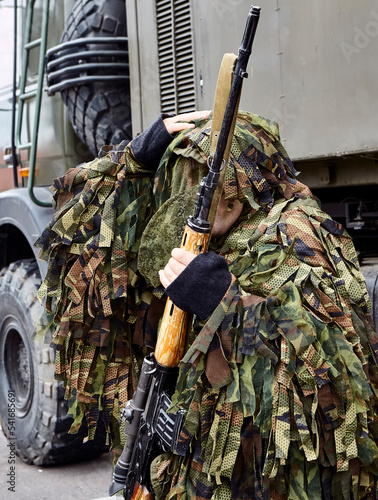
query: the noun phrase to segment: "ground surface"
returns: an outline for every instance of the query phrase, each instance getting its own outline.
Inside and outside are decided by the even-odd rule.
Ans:
[[[13,464],[13,456],[8,441],[0,429],[0,500],[92,500],[96,499],[107,500],[108,488],[111,480],[112,460],[111,453],[104,454],[97,459],[77,464],[43,468],[24,464],[17,456]],[[14,478],[14,491],[8,490],[13,485],[7,482]]]

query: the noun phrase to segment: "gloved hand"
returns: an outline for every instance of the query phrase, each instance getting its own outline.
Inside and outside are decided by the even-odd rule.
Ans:
[[[137,161],[147,168],[152,170],[156,170],[159,164],[160,160],[166,149],[174,137],[174,134],[184,129],[194,128],[194,123],[189,123],[193,120],[206,119],[209,115],[211,111],[198,111],[196,112],[186,113],[174,116],[166,114],[162,114],[142,133],[132,140],[131,145],[132,152]]]
[[[225,259],[219,255],[213,252],[204,253],[197,256],[183,249],[176,248],[172,250],[171,258],[163,270],[159,271],[160,281],[166,289],[166,293],[175,305],[184,311],[195,314],[201,319],[205,319],[210,316],[221,301],[230,286],[231,280],[231,274],[228,269],[228,265]]]

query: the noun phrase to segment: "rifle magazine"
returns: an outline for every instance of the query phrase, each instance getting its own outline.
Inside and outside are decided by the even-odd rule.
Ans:
[[[182,426],[184,412],[180,409],[176,414],[166,413],[171,404],[171,400],[167,393],[163,392],[160,398],[160,403],[157,412],[155,426],[156,433],[159,438],[161,447],[165,451],[172,451],[176,452],[176,449]]]

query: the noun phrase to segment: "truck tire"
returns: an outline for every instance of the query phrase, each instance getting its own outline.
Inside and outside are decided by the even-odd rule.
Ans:
[[[69,88],[61,91],[62,98],[68,109],[68,117],[77,135],[88,147],[92,155],[96,156],[103,145],[108,144],[117,144],[125,139],[131,139],[131,117],[129,84],[113,82],[105,83],[101,82],[84,84],[79,86]],[[61,42],[73,40],[80,38],[103,37],[126,37],[126,13],[124,0],[76,0],[72,11],[68,17],[65,30],[62,35]],[[113,63],[117,61],[116,53],[119,47],[116,42],[111,47],[115,54]],[[92,57],[86,62],[99,62],[98,58]],[[97,74],[106,74],[105,69]]]
[[[31,338],[35,323],[43,310],[35,294],[41,281],[36,260],[31,259],[12,263],[0,272],[0,414],[2,429],[10,443],[14,443],[16,452],[25,463],[40,465],[49,465],[72,462],[98,456],[105,451],[105,429],[100,429],[94,441],[82,444],[86,433],[85,425],[77,434],[71,435],[67,433],[72,421],[67,415],[67,406],[63,398],[64,392],[62,387],[54,378],[54,350],[47,345],[34,342]]]

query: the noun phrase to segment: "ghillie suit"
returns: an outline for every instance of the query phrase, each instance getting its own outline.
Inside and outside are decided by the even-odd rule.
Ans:
[[[210,250],[222,255],[228,262],[233,281],[220,303],[207,320],[192,319],[188,350],[180,364],[177,389],[172,402],[172,412],[182,407],[186,412],[179,446],[187,450],[186,458],[166,454],[156,460],[153,477],[157,497],[173,499],[286,499],[311,500],[376,498],[378,483],[378,339],[372,327],[369,312],[369,299],[351,239],[342,227],[323,212],[308,188],[295,179],[296,172],[280,142],[276,124],[255,115],[240,112],[223,189],[230,204],[236,198],[245,204],[240,218],[225,236],[212,240]],[[76,431],[85,414],[92,436],[100,410],[105,418],[115,451],[120,451],[119,408],[132,396],[142,356],[153,349],[164,296],[157,273],[167,262],[171,249],[179,245],[186,217],[192,212],[198,183],[205,173],[209,146],[210,121],[204,121],[178,135],[167,148],[156,172],[142,167],[132,155],[132,143],[104,149],[102,157],[72,170],[55,182],[56,215],[38,241],[44,258],[49,258],[49,271],[38,295],[46,298],[46,316],[41,319],[38,336],[43,336],[57,348],[56,377],[64,381]]]

